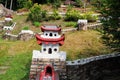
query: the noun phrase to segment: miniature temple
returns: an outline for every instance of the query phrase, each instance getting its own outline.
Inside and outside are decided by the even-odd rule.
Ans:
[[[45,72],[48,72],[57,76],[59,75],[59,77],[63,77],[63,75],[61,74],[65,73],[66,69],[66,52],[62,51],[59,50],[59,46],[62,46],[64,43],[65,38],[64,34],[62,35],[60,35],[61,31],[61,27],[56,26],[52,25],[51,26],[45,25],[46,26],[41,26],[41,30],[43,33],[41,35],[37,34],[35,35],[37,40],[37,42],[40,46],[41,44],[41,50],[33,50],[32,62],[30,72],[30,79],[33,80],[37,80],[35,79],[42,80],[43,80],[44,76],[43,78],[44,75],[46,78]],[[55,79],[51,76],[52,78],[50,80],[59,80],[58,76],[57,79],[55,77]],[[49,69],[47,71],[47,67],[48,65]]]

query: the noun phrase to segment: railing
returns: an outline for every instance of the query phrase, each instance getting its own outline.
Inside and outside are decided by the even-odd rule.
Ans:
[[[14,26],[15,28],[16,22],[15,22],[10,26],[5,26],[4,25],[3,30],[13,30]]]
[[[102,28],[102,23],[96,23],[94,24],[88,24],[87,27],[89,29],[93,29]]]
[[[88,24],[86,25],[88,29],[93,29],[102,28],[102,23],[96,23],[94,24]],[[71,28],[67,29],[63,29],[62,32],[64,33],[65,32],[76,31],[78,29],[76,28]]]
[[[72,61],[67,61],[67,64],[65,65],[83,65],[89,63],[93,61],[101,60],[114,57],[119,56],[120,56],[120,52],[116,53],[104,55],[96,56],[95,57],[91,57],[84,59],[80,59]]]

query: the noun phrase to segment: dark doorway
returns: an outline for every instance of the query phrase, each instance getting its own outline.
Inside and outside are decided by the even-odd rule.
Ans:
[[[52,54],[52,49],[50,47],[48,50],[48,54]]]
[[[52,69],[49,65],[46,69],[46,74],[48,74],[52,76]]]

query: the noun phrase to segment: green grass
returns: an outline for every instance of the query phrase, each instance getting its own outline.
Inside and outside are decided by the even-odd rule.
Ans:
[[[66,28],[67,27],[76,27],[77,23],[78,22],[64,22]]]
[[[16,55],[17,56],[12,56],[11,58],[9,57],[10,58],[6,57],[2,58],[6,61],[2,61],[5,62],[3,63],[8,65],[9,62],[9,67],[6,73],[2,75],[0,75],[0,80],[28,80],[29,73],[30,67],[31,58],[31,54],[29,51],[28,53]]]
[[[0,80],[28,80],[28,78],[30,67],[32,56],[32,51],[35,49],[40,50],[40,46],[37,43],[35,39],[30,40],[25,42],[23,41],[8,41],[1,39],[1,35],[0,37],[0,66],[9,66],[5,74],[0,75]],[[104,44],[103,43],[101,38],[102,34],[100,32],[96,31],[89,30],[87,31],[81,31],[71,32],[65,33],[65,44],[59,48],[59,49],[67,52],[67,60],[72,60],[82,58],[99,55],[102,54],[107,54],[111,52],[111,50]],[[14,34],[18,34],[23,28],[24,26],[28,26],[30,30],[32,30],[35,32],[40,32],[40,28],[35,27],[30,21],[26,22],[27,16],[28,15],[17,16],[16,14],[14,17],[14,21],[17,23],[15,27],[15,28],[12,33]],[[75,23],[76,22],[65,22],[62,20],[57,20],[55,21],[51,20],[50,22],[46,21],[40,22],[41,25],[46,24],[51,24],[60,25],[63,27],[61,28],[73,27]]]
[[[32,25],[34,24],[30,21],[26,21],[27,19],[27,14],[25,15],[20,15],[22,16],[14,15],[13,21],[16,22],[16,25],[13,31],[12,32],[13,34],[17,34],[26,26],[28,26],[29,29],[35,32],[39,33],[40,31],[40,30],[39,26],[37,27],[34,26],[36,25]],[[40,27],[42,25],[52,25],[50,24],[54,25],[52,24],[57,25],[59,26],[60,24],[62,28],[70,27],[74,27],[76,24],[76,22],[64,22],[64,20],[60,19],[62,20],[53,20],[40,22],[40,25],[39,23]]]
[[[28,80],[29,73],[30,67],[32,56],[32,51],[35,49],[40,50],[40,46],[37,43],[35,39],[33,39],[31,40],[26,42],[22,41],[10,41],[0,40],[0,66],[9,66],[5,74],[0,75],[0,80]],[[94,56],[102,54],[107,54],[111,52],[111,51],[108,47],[103,44],[101,37],[101,33],[100,33],[96,31],[78,31],[74,32],[70,32],[65,34],[66,38],[65,40],[65,44],[59,49],[67,52],[67,60],[72,60],[80,58],[91,57],[89,56]]]
[[[65,43],[61,48],[63,50],[67,52],[67,58],[68,60],[72,60],[82,58],[94,56],[102,54],[107,54],[111,52],[111,51],[105,44],[104,45],[102,40],[101,38],[102,34],[100,32],[91,30],[87,30],[89,31],[84,31],[70,32],[66,34],[66,38]]]
[[[40,47],[41,46],[37,45],[37,43],[35,39],[29,41],[28,42],[18,41],[4,41],[4,40],[0,42],[0,66],[9,66],[9,67],[6,72],[5,74],[1,74],[0,76],[0,80],[28,80],[28,78],[30,67],[32,56],[32,50],[35,49],[39,49]]]

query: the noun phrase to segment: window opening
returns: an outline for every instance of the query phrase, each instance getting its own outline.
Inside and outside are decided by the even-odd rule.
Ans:
[[[48,50],[49,55],[50,54],[52,54],[52,49],[50,47]]]

